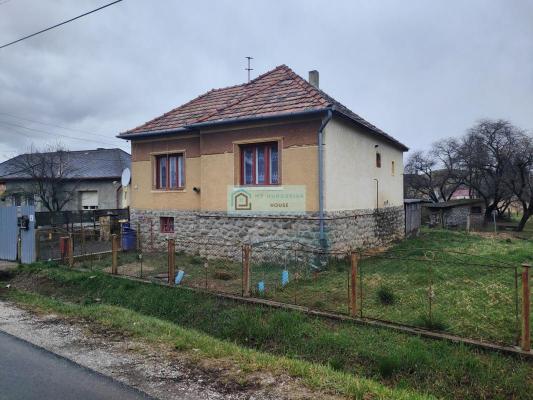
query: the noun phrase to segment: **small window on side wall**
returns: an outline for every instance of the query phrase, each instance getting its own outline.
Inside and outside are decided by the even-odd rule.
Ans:
[[[166,154],[157,156],[156,155],[155,172],[155,188],[161,190],[176,190],[183,189],[185,185],[184,164],[184,154]]]
[[[391,175],[394,176],[395,174],[395,161],[392,161],[391,164]]]
[[[172,217],[160,217],[160,232],[163,233],[174,233],[174,218]]]
[[[376,166],[377,168],[381,168],[381,155],[378,151],[376,154]]]

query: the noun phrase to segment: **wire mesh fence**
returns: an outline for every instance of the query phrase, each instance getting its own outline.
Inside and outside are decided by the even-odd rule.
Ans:
[[[341,312],[348,312],[348,278],[349,268],[348,253],[329,251],[295,242],[277,241],[265,241],[252,245],[250,259],[250,290],[252,295],[281,302],[290,303],[326,311]]]
[[[60,227],[41,228],[36,231],[36,257],[38,261],[54,261],[67,263],[69,254],[69,246],[72,246],[72,252],[73,262],[83,262],[87,259],[93,258],[99,258],[112,250],[112,234],[118,235],[120,243],[122,236],[120,226],[118,229],[113,226],[100,224],[95,228],[92,226],[79,226],[74,229],[67,230]]]
[[[117,259],[117,274],[163,283],[202,289],[221,293],[242,294],[242,247],[239,243],[223,244],[206,240],[202,242],[192,242],[168,235],[166,247],[160,248],[149,246],[145,249],[140,245],[133,249],[119,251]],[[110,266],[105,272],[111,272]],[[137,243],[142,243],[142,237]]]
[[[488,340],[513,345],[518,343],[520,336],[520,297],[518,273],[518,266],[497,260],[449,250],[436,252],[424,249],[410,249],[408,254],[392,251],[382,254],[364,255],[359,264],[358,313],[360,317],[369,318],[440,331],[482,340]]]
[[[523,308],[521,266],[500,260],[446,249],[392,248],[386,251],[332,251],[296,242],[273,240],[251,244],[223,243],[206,239],[200,242],[170,234],[160,248],[146,243],[150,242],[138,232],[133,235],[125,229],[113,234],[105,227],[94,230],[75,231],[67,233],[58,229],[38,232],[39,258],[59,260],[72,267],[96,270],[171,285],[182,286],[220,293],[248,296],[307,307],[311,309],[394,323],[509,345],[519,345],[522,330]],[[72,261],[69,261],[69,243],[72,243]]]

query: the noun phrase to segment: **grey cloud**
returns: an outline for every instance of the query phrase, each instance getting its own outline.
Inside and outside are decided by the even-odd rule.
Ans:
[[[379,1],[217,1],[125,0],[108,9],[0,51],[0,111],[45,122],[108,136],[91,138],[128,149],[128,144],[113,138],[117,133],[138,125],[212,88],[242,83],[246,78],[244,56],[253,55],[254,76],[285,63],[304,77],[311,68],[321,72],[321,87],[331,95],[412,148],[425,148],[441,137],[460,134],[478,119],[483,117],[508,118],[525,129],[533,129],[533,6],[527,1]],[[6,42],[104,4],[106,0],[52,1],[12,0],[0,5],[0,37]],[[32,128],[84,138],[83,134],[17,120],[0,114],[0,160],[26,149],[32,143],[42,145],[56,139],[48,134],[6,126],[2,121],[16,122]],[[98,143],[60,138],[61,142],[73,149],[98,147]]]

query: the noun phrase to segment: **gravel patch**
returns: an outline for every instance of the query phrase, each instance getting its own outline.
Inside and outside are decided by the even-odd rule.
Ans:
[[[213,362],[195,364],[178,353],[156,348],[114,332],[108,332],[90,325],[84,321],[67,320],[56,315],[36,315],[20,308],[9,302],[0,301],[0,329],[6,332],[72,360],[77,363],[143,391],[152,396],[163,400],[170,399],[191,400],[244,399],[255,400],[333,398],[326,395],[311,392],[289,377],[274,377],[268,374],[258,373],[243,379],[232,379],[226,364]],[[233,371],[239,376],[239,371]]]

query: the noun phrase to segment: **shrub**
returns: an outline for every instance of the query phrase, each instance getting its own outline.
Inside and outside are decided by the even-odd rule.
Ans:
[[[380,286],[377,292],[377,295],[380,303],[384,305],[391,305],[395,303],[396,299],[394,294],[391,288],[386,286]]]

